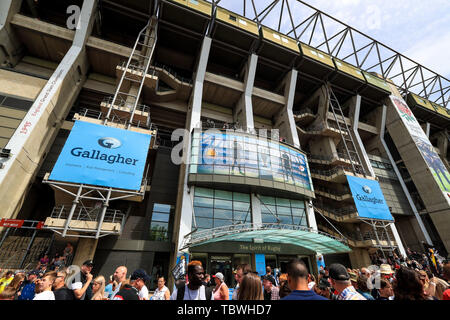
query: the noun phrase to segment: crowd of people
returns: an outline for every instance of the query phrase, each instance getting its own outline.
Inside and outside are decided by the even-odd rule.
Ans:
[[[47,255],[40,259],[35,270],[29,272],[19,271],[7,271],[0,277],[0,300],[230,300],[407,300],[450,300],[450,261],[438,259],[430,261],[426,256],[419,262],[413,258],[417,253],[409,251],[407,260],[393,256],[378,267],[370,267],[358,269],[350,269],[338,263],[320,267],[318,278],[311,274],[302,260],[294,259],[287,264],[285,273],[272,272],[271,266],[267,266],[265,275],[261,276],[247,264],[240,265],[233,271],[237,285],[230,289],[226,283],[224,275],[219,272],[211,276],[205,273],[202,263],[195,260],[188,263],[185,277],[177,281],[171,293],[164,277],[158,277],[156,290],[151,294],[146,285],[152,278],[142,269],[137,269],[128,276],[127,266],[118,266],[113,275],[106,277],[99,275],[94,278],[92,271],[94,265],[92,260],[85,261],[81,267],[71,266],[67,267],[64,262],[74,252],[69,247],[64,250],[64,254],[55,256],[51,262]]]
[[[265,275],[261,277],[247,264],[239,265],[235,271],[235,279],[238,285],[234,289],[231,299],[236,300],[450,300],[450,261],[444,261],[442,265],[442,273],[438,277],[427,271],[412,268],[406,264],[397,266],[395,273],[389,264],[383,264],[377,269],[372,268],[350,269],[338,263],[334,263],[320,270],[317,281],[312,274],[308,273],[308,269],[302,260],[294,259],[287,264],[287,273],[276,275],[272,274],[272,269],[267,267]],[[214,276],[215,286],[211,287],[209,283],[209,276],[204,273],[201,261],[191,261],[188,265],[187,273],[188,279],[186,284],[182,283],[178,285],[171,296],[171,300],[228,300],[230,291],[224,282],[222,273],[218,273]]]

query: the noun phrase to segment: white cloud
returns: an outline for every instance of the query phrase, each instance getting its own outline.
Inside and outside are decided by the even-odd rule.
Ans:
[[[415,44],[404,52],[404,55],[421,64],[431,70],[449,78],[450,78],[450,30],[440,30],[443,32],[436,33]]]

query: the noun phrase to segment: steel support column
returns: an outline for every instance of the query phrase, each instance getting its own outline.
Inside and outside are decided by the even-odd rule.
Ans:
[[[253,108],[252,103],[252,98],[255,76],[258,58],[258,56],[254,54],[251,54],[246,65],[244,81],[244,91],[236,105],[234,112],[233,117],[235,121],[239,121],[245,131],[250,131],[251,133],[254,129]]]
[[[364,162],[360,164],[362,164],[369,173],[370,173],[371,177],[376,177],[375,173],[372,167],[368,156],[361,138],[358,131],[360,113],[361,101],[361,96],[356,94],[350,101],[350,118],[352,121],[351,125],[352,129],[352,132],[354,136],[356,141],[357,151],[360,155],[360,159]]]
[[[294,118],[293,111],[293,107],[297,80],[298,74],[298,70],[292,69],[287,75],[284,81],[285,83],[284,95],[285,99],[285,105],[283,109],[275,116],[275,127],[280,128],[280,135],[286,137],[288,143],[293,145],[298,148],[300,148],[300,141],[298,136],[297,127]]]
[[[62,233],[62,237],[65,237],[71,221],[76,208],[79,202],[79,201],[83,186],[83,184],[81,184],[78,189],[75,199],[74,198],[73,203],[67,219]]]
[[[6,230],[0,242],[0,250],[2,246],[9,233],[10,229],[11,228],[6,228]]]
[[[38,230],[34,230],[33,234],[28,245],[25,253],[24,256],[23,256],[19,266],[20,269],[24,267],[23,266],[28,255],[34,242],[35,238],[37,234]]]
[[[184,147],[183,152],[184,166],[183,164],[179,174],[183,177],[179,180],[182,184],[181,205],[179,216],[180,219],[178,237],[176,240],[176,247],[177,251],[181,247],[185,235],[191,232],[192,226],[192,222],[193,206],[190,191],[187,185],[189,167],[188,163],[190,159],[191,139],[190,135],[193,129],[201,125],[201,112],[203,91],[203,87],[207,64],[212,41],[210,37],[205,37],[202,44],[201,51],[195,76],[194,84],[191,97],[189,104],[189,109],[187,123],[187,130],[189,131],[189,135],[185,136],[183,140]]]
[[[306,213],[308,221],[308,227],[312,228],[312,230],[317,231],[318,231],[317,223],[316,222],[314,208],[312,202],[312,200],[307,200],[306,202],[305,200],[305,205]]]
[[[110,188],[108,192],[107,196],[104,202],[103,201],[103,206],[101,216],[99,221],[98,222],[97,230],[95,239],[98,239],[100,235],[101,229],[107,209],[109,205],[109,202],[111,195],[112,188]]]
[[[21,0],[2,0],[0,3],[0,65],[4,64],[8,66],[15,66],[19,61],[22,55],[21,44],[19,39],[15,35],[10,26],[10,21],[15,14],[19,12],[22,2]]]

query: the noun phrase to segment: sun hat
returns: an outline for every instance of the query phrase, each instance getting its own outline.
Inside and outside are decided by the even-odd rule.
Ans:
[[[386,264],[381,264],[380,267],[380,273],[383,274],[393,274],[394,272],[391,267],[390,265]]]

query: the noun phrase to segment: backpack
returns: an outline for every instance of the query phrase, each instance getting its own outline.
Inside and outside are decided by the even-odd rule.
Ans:
[[[183,300],[184,298],[185,291],[186,285],[181,287],[180,287],[177,292],[177,295],[176,300]],[[207,299],[208,300],[212,300],[212,296],[213,288],[209,287],[205,287],[205,295]]]

